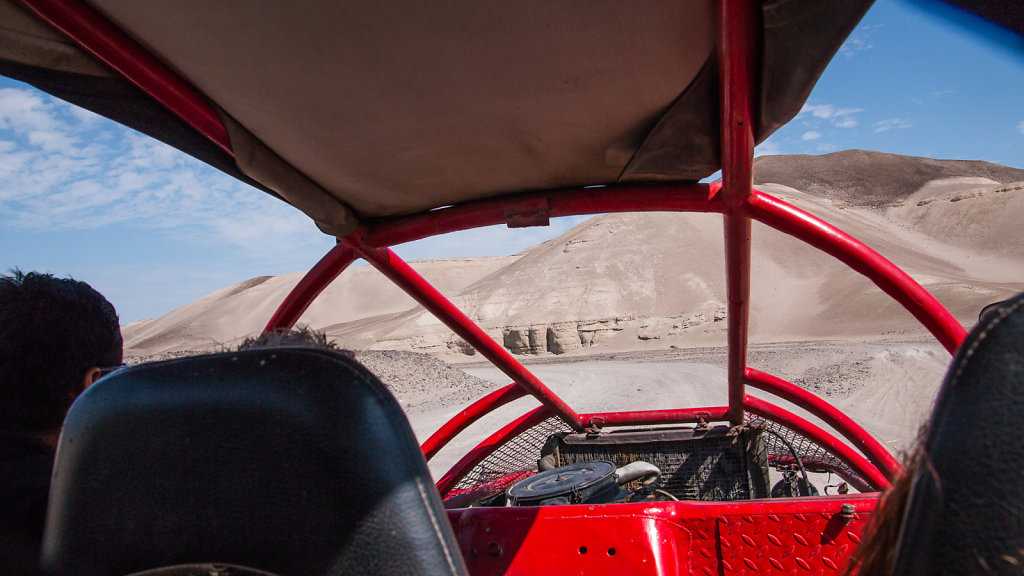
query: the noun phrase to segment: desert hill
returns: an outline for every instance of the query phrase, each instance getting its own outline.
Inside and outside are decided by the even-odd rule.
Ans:
[[[143,355],[192,350],[213,350],[239,343],[246,336],[259,332],[287,294],[306,272],[302,271],[279,276],[255,278],[214,292],[158,318],[139,321],[122,327],[128,354]],[[302,322],[321,328],[362,318],[405,312],[415,303],[401,291],[369,266],[354,266],[347,270],[327,288],[306,312]],[[480,258],[422,261],[417,263],[417,271],[444,293],[453,292],[517,259],[517,256],[494,258]]]
[[[943,160],[905,156],[865,150],[849,150],[817,156],[808,155],[764,156],[756,158],[754,164],[754,185],[769,183],[779,184],[803,191],[811,195],[824,197],[848,206],[883,209],[906,198],[930,182],[950,178],[981,178],[997,183],[1024,182],[1024,170],[981,161]]]
[[[511,352],[526,355],[572,355],[624,350],[664,349],[724,343],[725,322],[721,216],[703,214],[641,213],[596,216],[558,237],[516,255],[500,258],[420,261],[412,265]],[[875,248],[922,283],[966,325],[974,322],[979,307],[1024,289],[1024,171],[982,162],[934,160],[858,151],[817,156],[760,157],[754,165],[758,187],[823,218]],[[826,255],[755,222],[752,279],[752,340],[765,342],[874,336],[921,332],[914,320],[867,280]],[[413,350],[452,359],[469,359],[466,345],[368,266],[346,270],[299,321],[325,331],[346,347]],[[124,327],[126,350],[136,356],[225,347],[259,330],[302,273],[254,279],[213,293],[155,320],[147,320]]]

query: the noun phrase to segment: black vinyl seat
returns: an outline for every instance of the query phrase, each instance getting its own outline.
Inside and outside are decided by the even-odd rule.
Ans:
[[[924,460],[916,472],[899,539],[893,574],[901,575],[938,574],[1020,574],[1024,569],[1024,438],[1021,433],[1024,416],[1024,294],[1018,295],[984,316],[959,349],[938,396],[926,440]]]
[[[218,563],[286,575],[351,574],[458,574],[466,572],[455,539],[419,448],[401,408],[379,380],[355,360],[329,351],[301,348],[273,348],[168,361],[124,369],[98,382],[77,400],[68,414],[58,449],[43,548],[43,564],[48,573],[86,575],[135,573],[164,567]]]

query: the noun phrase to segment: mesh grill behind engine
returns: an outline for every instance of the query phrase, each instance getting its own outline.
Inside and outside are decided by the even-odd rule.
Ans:
[[[731,431],[725,425],[703,430],[688,428],[633,430],[594,434],[578,434],[560,433],[551,436],[543,450],[544,455],[553,455],[558,466],[598,460],[610,460],[620,467],[635,461],[645,461],[658,467],[662,472],[660,487],[679,499],[711,501],[724,501],[768,497],[768,474],[766,445],[759,429],[747,428]]]

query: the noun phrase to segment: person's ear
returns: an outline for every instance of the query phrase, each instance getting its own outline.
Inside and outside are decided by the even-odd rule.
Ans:
[[[82,384],[82,389],[83,391],[93,384],[101,377],[102,373],[99,367],[91,367],[86,373],[83,379]]]

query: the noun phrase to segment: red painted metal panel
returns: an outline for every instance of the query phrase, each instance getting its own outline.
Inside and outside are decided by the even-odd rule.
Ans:
[[[292,329],[297,321],[316,297],[354,261],[355,255],[351,248],[343,244],[337,244],[311,269],[307,273],[292,290],[278,308],[264,329],[264,332],[286,331]]]
[[[547,217],[555,217],[620,212],[651,211],[669,211],[723,213],[726,206],[714,196],[720,188],[720,184],[641,184],[559,190],[550,192],[518,194],[500,198],[476,201],[417,214],[366,223],[361,235],[364,244],[376,247],[391,246],[440,234],[492,225],[506,224],[516,212],[516,207],[543,202],[547,207]]]
[[[852,442],[889,480],[893,481],[902,468],[898,461],[877,441],[851,418],[820,398],[809,392],[775,376],[748,367],[746,374],[748,384],[759,389],[772,393],[809,411],[830,425],[844,437]]]
[[[507,375],[578,431],[582,430],[584,424],[576,412],[512,356],[510,352],[492,339],[460,310],[389,249],[368,247],[359,242],[359,230],[351,235],[339,240],[350,246],[361,256],[412,297]]]
[[[513,421],[483,441],[476,447],[468,453],[448,471],[436,485],[442,497],[447,496],[449,492],[465,474],[509,440],[553,415],[551,410],[545,406],[541,406]]]
[[[680,524],[649,515],[621,515],[615,514],[542,516],[543,509],[514,509],[500,527],[482,516],[466,514],[457,520],[457,539],[469,572],[474,575],[521,574],[614,574],[618,576],[637,574],[686,574],[691,536]]]
[[[812,215],[760,191],[755,191],[747,205],[747,210],[751,217],[769,226],[799,239],[835,257],[868,278],[905,308],[934,335],[950,353],[954,353],[966,336],[966,331],[955,318],[930,294],[906,273],[869,247],[835,227]]]
[[[871,484],[874,489],[879,490],[888,488],[890,484],[889,480],[870,462],[847,445],[819,427],[792,413],[770,403],[747,394],[743,402],[748,411],[779,423],[807,437],[825,448],[849,466]]]
[[[525,389],[513,383],[489,394],[478,400],[462,411],[446,423],[424,442],[421,449],[427,462],[456,436],[480,418],[493,410],[520,398],[528,394]]]
[[[562,573],[569,571],[590,574],[693,574],[711,576],[734,573],[797,574],[836,574],[861,538],[865,526],[877,503],[877,494],[842,497],[819,497],[799,499],[768,499],[734,502],[671,502],[507,508],[473,508],[449,511],[448,515],[471,575]],[[843,504],[852,506],[852,514],[842,514]]]
[[[718,519],[718,529],[722,568],[728,573],[743,571],[764,575],[783,575],[802,573],[842,574],[850,556],[860,541],[867,521],[867,514],[854,514],[846,517],[839,511],[811,513],[789,513],[766,515],[747,514],[723,516]]]
[[[77,0],[18,0],[25,6],[78,44],[85,50],[118,72],[226,152],[233,155],[227,131],[213,106],[189,84],[112,24],[103,16],[87,5]]]

